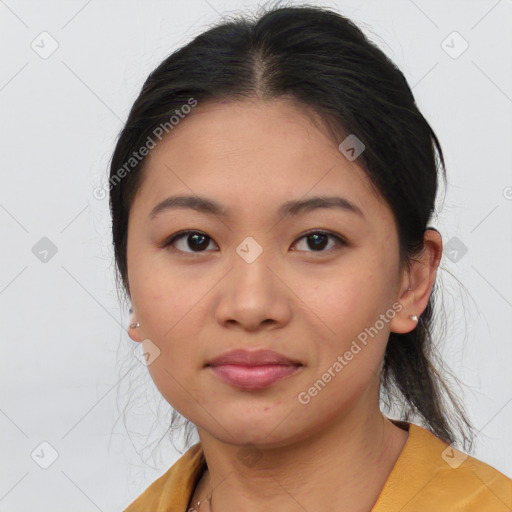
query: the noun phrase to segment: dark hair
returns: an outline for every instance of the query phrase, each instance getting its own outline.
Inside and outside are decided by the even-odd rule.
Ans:
[[[271,7],[256,17],[236,16],[209,29],[169,56],[148,76],[119,136],[110,167],[110,202],[117,282],[130,295],[127,273],[127,230],[130,207],[144,176],[144,158],[140,159],[119,180],[120,170],[155,133],[159,126],[169,126],[169,119],[192,100],[202,104],[208,101],[265,100],[281,99],[293,101],[300,107],[317,114],[339,145],[349,134],[355,134],[366,148],[356,161],[368,176],[373,188],[389,205],[394,215],[399,237],[400,264],[407,267],[424,249],[424,233],[434,212],[439,169],[446,180],[443,153],[436,135],[417,107],[412,93],[402,73],[388,57],[350,20],[326,8],[303,5],[289,7]],[[461,433],[465,451],[474,441],[464,430],[473,430],[462,407],[437,369],[444,364],[437,355],[433,341],[434,300],[437,294],[437,282],[432,293],[415,329],[405,334],[390,333],[383,363],[381,401],[390,408],[393,400],[401,402],[401,419],[408,420],[416,415],[423,418],[426,427],[444,441],[458,443],[456,435]]]

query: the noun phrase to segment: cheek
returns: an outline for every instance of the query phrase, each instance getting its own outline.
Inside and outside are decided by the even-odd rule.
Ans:
[[[204,280],[190,279],[190,275],[185,272],[180,272],[168,264],[160,256],[156,258],[147,258],[143,263],[142,260],[131,278],[130,284],[133,298],[146,329],[158,340],[163,343],[173,338],[176,331],[183,327],[183,318],[197,314],[197,307],[205,293],[208,283]]]
[[[160,356],[149,366],[148,370],[155,385],[169,404],[182,415],[190,411],[192,397],[196,400],[201,394],[195,380],[190,377],[201,366],[202,360],[195,340],[201,339],[201,330],[205,322],[207,302],[204,298],[205,290],[194,285],[184,278],[168,274],[161,275],[153,272],[140,281],[136,290],[141,318],[144,325],[143,335],[151,340],[160,349]]]
[[[157,389],[170,406],[186,418],[194,420],[194,411],[199,410],[208,405],[208,401],[203,398],[205,395],[204,391],[199,387],[198,380],[190,378],[190,372],[186,370],[188,362],[192,365],[191,355],[180,349],[176,351],[172,350],[155,361],[148,368],[152,380]]]
[[[380,301],[380,288],[382,284],[378,280],[378,276],[370,272],[362,265],[345,265],[339,267],[328,274],[311,275],[306,279],[302,278],[298,287],[297,295],[304,300],[305,305],[322,320],[326,332],[335,337],[345,337],[360,328],[366,326],[373,317]]]
[[[334,365],[339,355],[346,360],[342,373],[356,380],[368,378],[378,368],[386,346],[389,330],[389,323],[376,323],[389,307],[390,287],[384,272],[375,272],[370,269],[381,268],[382,261],[372,263],[370,259],[360,258],[332,271],[331,275],[303,280],[297,295],[305,298],[306,307],[304,313],[315,322],[317,335],[315,342],[319,358],[317,371],[321,374]]]

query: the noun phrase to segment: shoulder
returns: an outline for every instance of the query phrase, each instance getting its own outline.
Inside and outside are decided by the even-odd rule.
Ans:
[[[193,493],[196,483],[201,474],[204,469],[205,461],[203,452],[200,443],[197,443],[190,448],[160,477],[156,480],[138,497],[123,511],[126,512],[146,512],[153,509],[163,512],[181,510],[185,510]]]
[[[482,461],[457,450],[450,446],[446,446],[441,455],[444,464],[435,476],[436,492],[440,499],[444,499],[471,505],[472,510],[485,511],[493,511],[512,510],[512,480],[498,470]]]
[[[435,510],[452,511],[468,510],[482,512],[500,512],[512,510],[512,479],[486,463],[457,449],[438,438],[434,434],[420,426],[411,423],[409,427],[409,438],[387,481],[373,512],[386,512],[400,505],[399,509],[405,512],[412,511],[419,512]]]

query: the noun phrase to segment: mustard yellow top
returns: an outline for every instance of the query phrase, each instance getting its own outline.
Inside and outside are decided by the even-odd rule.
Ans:
[[[497,470],[483,462],[452,448],[429,431],[415,424],[403,421],[391,420],[397,425],[409,431],[408,439],[387,480],[371,512],[512,512],[512,480]],[[171,468],[147,488],[124,512],[187,512],[189,503],[198,482],[207,466],[200,442],[194,445],[179,458]]]

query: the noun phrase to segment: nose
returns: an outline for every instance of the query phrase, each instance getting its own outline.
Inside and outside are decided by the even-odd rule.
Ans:
[[[217,301],[216,318],[223,327],[236,328],[247,331],[256,331],[262,329],[273,329],[282,327],[290,321],[292,314],[292,308],[293,294],[287,286],[285,277],[281,275],[277,265],[273,265],[270,253],[266,254],[264,250],[253,262],[248,262],[242,257],[235,253],[231,270],[221,283],[218,289],[219,296]]]

